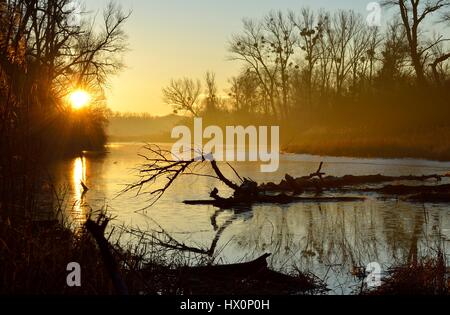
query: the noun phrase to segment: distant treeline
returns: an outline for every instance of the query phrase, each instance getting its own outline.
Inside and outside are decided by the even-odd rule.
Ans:
[[[447,31],[450,19],[450,3],[446,1],[385,1],[384,11],[393,13],[393,19],[384,27],[372,27],[367,24],[365,17],[352,11],[339,10],[334,12],[304,8],[298,12],[272,12],[258,20],[244,19],[242,32],[234,35],[229,43],[229,60],[242,64],[242,71],[230,79],[226,98],[219,95],[214,73],[208,72],[203,83],[190,78],[174,79],[163,91],[165,101],[177,112],[187,112],[194,116],[201,116],[215,124],[252,124],[272,123],[281,125],[285,148],[296,151],[342,155],[417,156],[444,159],[450,159],[450,144],[442,138],[450,138],[450,36]]]

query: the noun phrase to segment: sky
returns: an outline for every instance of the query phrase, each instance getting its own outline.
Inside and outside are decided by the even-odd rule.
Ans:
[[[339,9],[351,9],[367,15],[366,6],[371,1],[365,0],[201,0],[119,0],[124,10],[132,10],[132,15],[124,28],[129,36],[129,50],[123,58],[127,67],[118,75],[112,78],[107,89],[108,105],[113,111],[128,112],[144,112],[159,116],[172,113],[171,107],[163,103],[161,90],[173,79],[186,77],[203,79],[206,71],[212,71],[216,73],[217,82],[222,92],[228,87],[227,80],[239,73],[240,63],[227,60],[227,44],[233,34],[241,32],[243,18],[261,18],[272,10],[298,10],[305,6],[315,9],[323,8],[333,11]],[[87,10],[101,16],[102,9],[109,0],[85,0]]]

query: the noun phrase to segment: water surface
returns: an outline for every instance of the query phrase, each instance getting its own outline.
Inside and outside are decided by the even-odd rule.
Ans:
[[[202,177],[181,177],[157,204],[145,211],[138,211],[148,206],[148,196],[118,195],[123,188],[136,180],[136,166],[144,162],[138,153],[143,153],[142,144],[124,143],[109,144],[109,153],[103,157],[92,155],[62,162],[54,170],[59,189],[66,192],[64,209],[74,221],[83,221],[90,209],[97,210],[106,207],[117,225],[124,224],[146,230],[155,229],[155,221],[178,240],[190,245],[195,245],[209,248],[215,238],[219,239],[215,250],[220,262],[229,263],[251,260],[267,252],[272,253],[270,263],[276,269],[290,271],[294,268],[311,272],[327,282],[333,293],[348,294],[358,287],[358,279],[351,275],[354,266],[365,266],[371,262],[378,262],[385,271],[391,266],[403,263],[416,256],[426,256],[442,245],[448,248],[450,237],[450,204],[412,204],[397,200],[378,200],[372,195],[365,202],[345,203],[317,203],[295,204],[283,206],[271,205],[254,206],[251,211],[222,211],[210,206],[188,206],[181,202],[187,199],[207,199],[212,188],[217,187],[225,197],[229,191],[214,179]],[[297,177],[315,172],[320,162],[325,161],[323,170],[329,175],[341,176],[349,174],[356,175],[382,174],[391,176],[410,175],[445,174],[450,170],[450,163],[405,159],[366,159],[323,157],[293,154],[286,154],[281,157],[280,169],[275,173],[260,173],[260,163],[238,163],[232,164],[241,175],[259,182],[278,182],[287,174]],[[80,181],[84,181],[90,189],[86,195],[82,195]],[[227,169],[227,175],[232,176],[231,170]],[[436,185],[431,180],[428,185]]]

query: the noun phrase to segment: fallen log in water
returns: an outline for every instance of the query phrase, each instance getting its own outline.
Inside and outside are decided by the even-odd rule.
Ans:
[[[405,198],[405,200],[410,202],[431,203],[450,203],[450,193],[444,193],[428,192],[424,192],[426,193],[421,193],[409,196]]]
[[[185,294],[245,294],[251,292],[254,294],[303,294],[322,293],[327,291],[326,287],[321,281],[314,277],[303,274],[292,276],[273,271],[268,266],[267,259],[271,254],[266,254],[251,262],[225,265],[194,267],[189,267],[183,268],[177,271],[177,276],[182,279],[180,285]]]
[[[234,264],[226,265],[209,266],[191,267],[187,267],[182,270],[184,272],[194,276],[217,277],[246,277],[255,273],[257,273],[264,269],[268,268],[267,260],[272,254],[265,254],[252,262]]]
[[[384,187],[378,188],[367,188],[362,190],[363,192],[367,192],[390,196],[399,196],[403,197],[403,200],[411,202],[421,202],[446,203],[450,203],[450,185],[446,185],[428,186],[418,186],[396,185],[389,185]]]
[[[210,205],[221,208],[226,208],[244,206],[250,206],[256,204],[280,204],[303,203],[319,203],[342,202],[360,202],[365,201],[365,197],[296,197],[284,195],[279,195],[277,196],[262,196],[255,199],[242,200],[238,200],[234,198],[222,199],[212,200],[188,200],[184,201],[184,204],[191,205]]]
[[[372,192],[383,194],[412,195],[427,192],[440,192],[433,190],[427,190],[429,186],[388,186],[375,189],[369,186],[400,182],[423,182],[431,180],[441,182],[443,178],[450,178],[450,174],[442,175],[437,174],[418,176],[397,176],[371,175],[359,176],[347,175],[342,177],[328,176],[322,170],[324,163],[320,163],[318,170],[308,176],[297,178],[287,175],[279,184],[271,183],[259,185],[255,181],[240,176],[234,168],[228,164],[234,172],[240,182],[234,182],[225,176],[216,161],[212,160],[210,155],[205,155],[200,159],[196,158],[188,161],[170,160],[171,153],[149,145],[148,149],[153,157],[144,156],[147,162],[140,170],[140,180],[127,188],[125,192],[135,190],[140,194],[144,186],[151,186],[161,178],[166,183],[152,188],[149,192],[153,199],[153,204],[169,189],[177,178],[183,175],[204,176],[215,178],[234,191],[233,195],[229,198],[220,197],[218,189],[214,189],[211,194],[211,200],[186,200],[184,204],[195,205],[211,205],[222,208],[247,207],[256,204],[283,204],[307,202],[347,202],[364,201],[365,197],[324,197],[323,192],[338,192],[344,195],[356,193],[362,194]],[[207,162],[211,164],[214,175],[204,174],[195,172],[196,167]],[[302,194],[312,192],[316,193],[315,197],[307,197]],[[282,193],[275,196],[270,193]],[[441,194],[440,200],[445,200]],[[432,198],[432,194],[427,197]]]
[[[402,196],[420,194],[424,193],[431,194],[438,194],[436,193],[445,194],[450,194],[450,183],[445,185],[429,186],[419,186],[397,185],[390,185],[379,188],[368,188],[362,189],[359,191],[368,192],[372,192],[385,195],[391,195]]]
[[[260,185],[259,188],[264,191],[277,192],[294,192],[299,193],[305,191],[312,191],[343,188],[374,184],[379,184],[402,181],[417,181],[422,182],[430,180],[435,180],[439,183],[444,178],[450,178],[449,174],[443,176],[435,174],[431,175],[417,176],[408,175],[410,176],[398,176],[396,177],[392,176],[376,175],[358,176],[348,175],[341,177],[330,176],[319,178],[308,176],[298,178],[294,178],[290,175],[286,175],[284,180],[282,180],[279,184],[269,183]]]

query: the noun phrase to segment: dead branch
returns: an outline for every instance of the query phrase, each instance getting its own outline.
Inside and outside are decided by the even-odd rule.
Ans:
[[[358,176],[348,175],[341,177],[330,176],[324,177],[320,180],[308,176],[296,178],[286,175],[286,179],[277,184],[273,183],[262,184],[259,189],[272,192],[292,192],[297,190],[306,191],[316,191],[319,184],[324,190],[353,191],[358,191],[358,186],[383,184],[401,181],[406,181],[411,182],[418,181],[423,182],[433,180],[440,182],[446,177],[450,177],[449,175],[445,175],[431,174],[433,175],[415,176],[395,176],[373,175]]]
[[[158,229],[151,232],[147,232],[137,229],[127,228],[126,232],[139,237],[141,241],[144,241],[149,243],[160,248],[163,248],[169,251],[182,252],[186,252],[195,254],[204,255],[213,258],[216,251],[217,246],[220,239],[225,230],[235,221],[233,220],[227,220],[221,227],[217,229],[216,234],[209,248],[189,246],[184,243],[177,240],[157,223],[153,221],[154,224],[157,225]]]
[[[202,155],[201,158],[195,157],[189,160],[183,160],[174,158],[169,150],[163,149],[156,145],[146,145],[144,148],[148,153],[139,155],[145,159],[146,163],[141,165],[138,169],[139,175],[139,180],[135,183],[127,186],[121,193],[125,193],[135,191],[137,195],[142,194],[142,189],[149,188],[145,193],[151,195],[151,201],[149,208],[156,203],[174,183],[176,179],[183,175],[201,176],[205,176],[217,179],[235,191],[241,188],[225,176],[221,171],[216,162],[206,155]],[[197,173],[196,170],[199,166],[209,160],[215,175],[203,174]],[[194,150],[190,150],[195,154]]]
[[[321,162],[317,171],[316,172],[309,175],[309,178],[312,179],[315,177],[318,177],[321,181],[323,177],[325,174],[326,176],[326,174],[322,172],[322,167],[323,169],[324,162]]]
[[[218,178],[219,179],[225,184],[232,189],[236,191],[240,189],[240,187],[236,184],[231,181],[225,177],[219,168],[216,161],[212,160],[211,163],[211,165],[216,174],[217,174]]]
[[[109,222],[108,218],[102,215],[98,217],[96,223],[89,218],[85,224],[86,228],[91,234],[94,238],[100,250],[101,255],[106,268],[111,277],[112,281],[117,293],[121,295],[128,295],[128,289],[119,271],[116,259],[114,257],[110,248],[110,244],[109,243],[104,236],[105,230]]]

